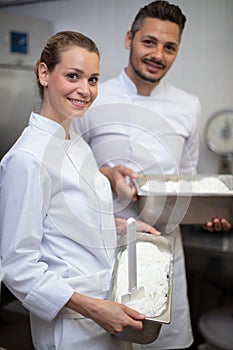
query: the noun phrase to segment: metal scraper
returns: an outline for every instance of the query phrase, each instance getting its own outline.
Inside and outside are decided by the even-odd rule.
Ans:
[[[136,222],[134,218],[129,218],[127,221],[127,240],[128,262],[128,293],[124,295],[122,295],[121,300],[123,304],[125,304],[130,301],[139,299],[143,297],[144,297],[145,293],[144,292],[144,287],[137,288],[137,264],[136,243]]]

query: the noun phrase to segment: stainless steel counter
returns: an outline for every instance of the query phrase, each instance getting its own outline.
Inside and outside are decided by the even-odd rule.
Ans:
[[[205,341],[200,334],[198,327],[198,322],[200,318],[205,312],[222,307],[233,307],[233,230],[227,233],[219,232],[207,232],[198,226],[186,225],[181,226],[186,263],[186,271],[188,287],[188,293],[190,308],[192,325],[194,336],[194,345],[189,349],[196,350],[198,345]]]
[[[233,286],[233,283],[233,236],[233,229],[229,232],[208,232],[202,229],[198,226],[184,225],[182,228],[182,234],[184,247],[186,255],[186,266],[191,270],[202,272],[215,275],[215,276],[220,273],[221,276],[217,275],[219,279],[225,277],[231,277],[231,282]]]
[[[192,248],[206,249],[211,251],[222,252],[226,252],[233,255],[233,230],[226,232],[208,232],[198,226],[192,225],[181,225],[184,244],[188,247]]]

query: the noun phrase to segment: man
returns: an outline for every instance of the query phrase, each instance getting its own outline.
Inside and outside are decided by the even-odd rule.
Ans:
[[[123,180],[127,174],[131,178],[136,177],[134,172],[147,174],[195,174],[198,160],[198,120],[201,110],[198,98],[187,93],[169,84],[163,79],[175,60],[180,46],[180,42],[186,19],[180,8],[165,1],[155,1],[140,9],[125,37],[125,47],[130,51],[128,65],[117,78],[107,81],[100,85],[99,95],[94,106],[88,114],[87,118],[81,121],[82,125],[75,125],[76,129],[83,132],[85,138],[89,143],[96,157],[99,166],[111,182],[113,188],[118,185],[115,192],[119,193],[122,189],[122,180],[117,184],[117,179]],[[178,225],[182,218],[176,224],[169,226],[165,223],[155,219],[156,227],[163,233],[171,233],[175,241],[174,276],[173,283],[171,323],[167,325],[163,325],[159,337],[152,344],[142,345],[142,349],[180,349],[189,347],[193,341],[188,305],[183,248]],[[123,200],[118,196],[115,200],[115,214],[124,218],[131,216],[140,217],[140,209],[137,201]],[[224,220],[215,219],[206,224],[207,229],[228,230],[231,225]]]

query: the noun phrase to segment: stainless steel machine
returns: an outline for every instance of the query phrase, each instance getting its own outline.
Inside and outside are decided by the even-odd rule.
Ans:
[[[207,145],[209,149],[220,157],[219,172],[221,174],[233,174],[233,129],[233,110],[227,109],[218,111],[210,117],[206,125],[204,134]]]
[[[37,97],[34,69],[35,62],[45,42],[52,33],[50,21],[44,21],[30,17],[20,16],[4,12],[0,12],[0,102],[0,159],[15,141],[27,124],[30,113],[41,100]]]

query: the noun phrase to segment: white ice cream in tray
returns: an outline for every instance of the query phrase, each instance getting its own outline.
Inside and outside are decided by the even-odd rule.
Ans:
[[[232,176],[215,176],[207,176],[185,177],[175,178],[174,176],[170,176],[154,178],[149,177],[147,181],[140,187],[140,191],[143,191],[153,193],[159,193],[163,192],[167,194],[172,193],[176,194],[178,193],[182,194],[186,193],[195,195],[196,194],[204,194],[208,195],[215,194],[226,194],[233,195],[232,184]]]
[[[144,314],[149,318],[155,319],[166,323],[170,323],[170,307],[172,287],[173,248],[172,238],[159,237],[144,233],[137,233],[137,240],[136,244],[137,254],[137,288],[144,287],[144,296],[138,299],[127,302],[128,306]],[[124,237],[120,244],[113,275],[113,281],[111,295],[111,299],[122,304],[122,296],[128,294],[128,260],[127,247]]]
[[[193,176],[185,175],[180,176],[176,175],[141,175],[134,181],[136,186],[139,199],[140,215],[141,219],[156,227],[161,224],[166,226],[165,232],[171,232],[178,224],[203,224],[215,217],[224,218],[232,222],[233,214],[233,176],[220,174],[218,175],[204,175],[198,174]]]
[[[138,288],[143,287],[144,289],[144,296],[139,299],[133,300],[127,303],[128,306],[144,314],[148,317],[156,317],[161,315],[167,308],[167,304],[169,293],[171,254],[169,251],[162,250],[152,242],[137,242],[137,268],[138,266],[137,274]],[[128,276],[126,272],[128,269],[128,261],[127,248],[120,255],[116,283],[116,292],[117,302],[121,303],[122,295],[128,294]]]
[[[172,286],[173,266],[173,248],[174,244],[172,236],[165,237],[142,233],[137,232],[136,236],[137,262],[137,287],[144,286],[144,295],[140,299],[136,299],[128,302],[126,305],[143,313],[147,316],[143,322],[143,330],[138,330],[128,327],[122,332],[116,335],[120,340],[143,344],[147,344],[152,342],[158,337],[162,323],[170,323],[171,313]],[[122,296],[128,294],[128,279],[127,238],[123,237],[119,243],[118,251],[112,277],[112,282],[110,292],[110,299],[122,304]]]

